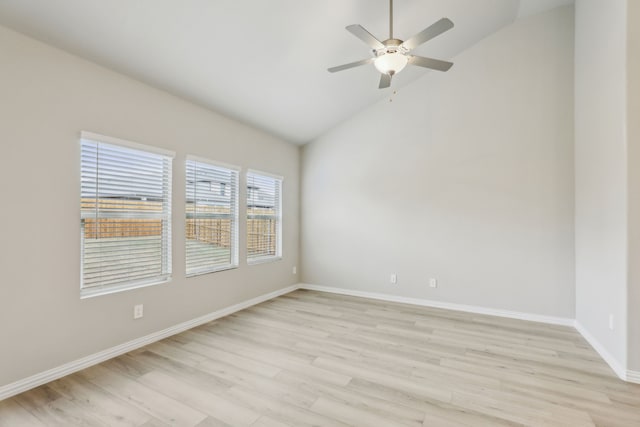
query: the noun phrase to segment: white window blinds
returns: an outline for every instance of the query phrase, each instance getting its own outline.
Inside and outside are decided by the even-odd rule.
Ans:
[[[281,207],[281,199],[282,179],[280,178],[258,172],[251,171],[247,172],[247,257],[249,263],[269,260],[281,257],[281,228],[282,224]]]
[[[203,160],[189,158],[186,162],[186,249],[186,275],[194,275],[236,267],[238,246],[237,232],[238,222],[238,169],[231,167],[222,167]]]
[[[87,296],[151,284],[167,280],[171,273],[171,181],[172,153],[123,141],[83,132],[81,140],[81,205],[82,261],[81,288],[83,296]]]

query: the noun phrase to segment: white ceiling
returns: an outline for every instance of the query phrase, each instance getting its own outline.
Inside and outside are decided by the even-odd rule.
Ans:
[[[0,0],[0,24],[41,40],[262,129],[295,143],[306,143],[367,106],[428,72],[418,67],[408,67],[395,77],[391,89],[377,90],[379,75],[372,65],[330,74],[326,68],[369,57],[370,49],[343,28],[350,24],[361,24],[380,39],[386,39],[388,32],[388,0],[54,0]],[[396,0],[394,26],[396,38],[406,39],[444,16],[456,23],[453,29],[415,50],[417,54],[443,59],[451,59],[483,38],[514,21],[518,17],[540,12],[573,1],[563,0]]]

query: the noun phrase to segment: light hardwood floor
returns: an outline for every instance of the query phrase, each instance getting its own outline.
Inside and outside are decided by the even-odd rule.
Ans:
[[[640,386],[619,381],[591,347],[572,328],[363,299],[309,291],[297,291],[186,332],[0,402],[0,426],[200,426],[386,426],[494,426],[517,425],[548,426],[640,426]]]

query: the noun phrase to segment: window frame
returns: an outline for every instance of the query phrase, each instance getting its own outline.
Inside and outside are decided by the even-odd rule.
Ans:
[[[284,176],[253,169],[248,169],[245,174],[245,226],[246,228],[245,233],[246,261],[248,265],[253,265],[278,261],[282,260],[283,232],[283,218],[282,205],[284,182]],[[275,217],[276,230],[275,233],[276,242],[274,255],[265,255],[254,257],[250,257],[249,252],[249,240],[248,236],[249,230],[248,224],[249,218],[249,175],[254,175],[266,178],[272,179],[278,183],[277,211]]]
[[[164,157],[168,164],[163,170],[162,180],[165,184],[161,190],[163,196],[162,213],[154,214],[135,214],[136,218],[160,219],[166,226],[161,229],[161,266],[163,273],[156,276],[113,283],[104,285],[84,286],[85,259],[85,219],[92,218],[80,208],[80,299],[104,295],[166,283],[172,281],[172,195],[173,161],[175,157],[175,152],[160,148],[91,132],[81,131],[79,141],[80,157],[79,162],[80,168],[80,203],[82,203],[83,195],[83,166],[82,152],[84,143],[94,143],[98,148],[100,144],[114,146],[120,149],[127,149]],[[127,214],[115,212],[104,212],[99,217],[96,213],[95,218],[128,218]],[[99,172],[96,172],[96,180]]]
[[[221,271],[235,269],[239,267],[239,207],[240,177],[241,167],[193,155],[187,155],[184,162],[185,168],[185,232],[184,236],[185,244],[185,276],[189,278]],[[187,251],[186,247],[187,243],[186,230],[187,213],[186,208],[188,200],[187,195],[187,187],[188,183],[187,176],[188,161],[206,164],[204,165],[219,169],[225,169],[235,174],[236,183],[234,190],[233,185],[225,186],[225,191],[229,191],[233,194],[232,201],[234,212],[232,220],[232,227],[230,241],[232,246],[231,251],[231,263],[227,265],[209,268],[200,269],[191,273],[187,271]]]

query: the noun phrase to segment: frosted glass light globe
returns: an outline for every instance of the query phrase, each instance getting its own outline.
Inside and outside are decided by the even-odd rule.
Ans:
[[[398,52],[392,53],[386,53],[378,57],[374,60],[374,64],[378,71],[384,74],[394,75],[401,71],[408,63],[408,57]]]

